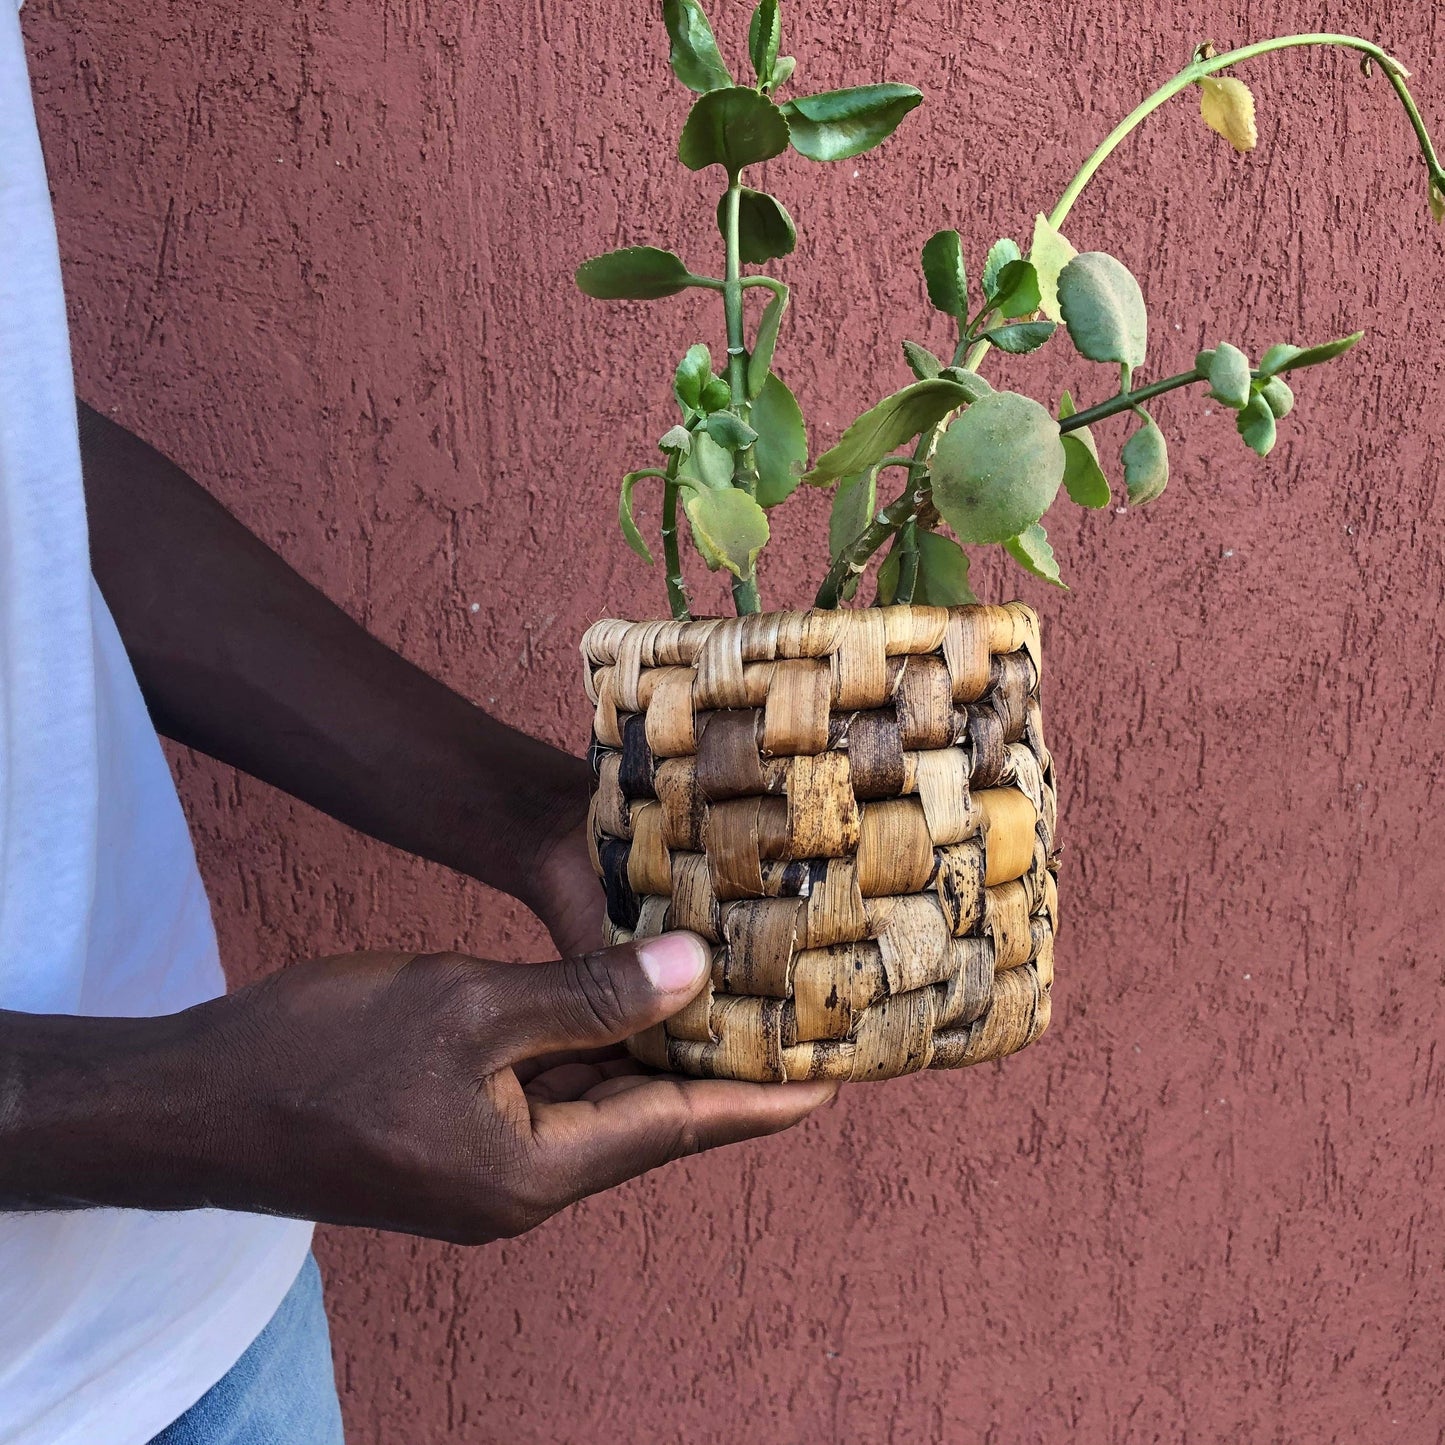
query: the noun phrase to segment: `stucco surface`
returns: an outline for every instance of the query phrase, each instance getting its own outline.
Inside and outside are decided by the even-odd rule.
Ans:
[[[347,1421],[356,1445],[556,1445],[560,1442],[1119,1442],[1445,1441],[1445,1083],[1442,806],[1442,251],[1402,113],[1347,57],[1315,53],[1255,65],[1263,145],[1240,161],[1180,102],[1120,154],[1071,221],[1079,245],[1113,249],[1140,272],[1154,313],[1153,374],[1168,374],[1221,336],[1253,348],[1367,327],[1368,342],[1336,367],[1307,374],[1278,452],[1260,464],[1199,398],[1160,404],[1176,463],[1169,491],[1148,513],[1060,511],[1050,528],[1073,592],[1059,595],[995,564],[976,568],[987,596],[1024,595],[1045,614],[1046,718],[1061,780],[1064,919],[1052,1033],[1006,1065],[853,1089],[794,1135],[678,1165],[571,1211],[523,1240],[475,1252],[360,1232],[321,1231]],[[700,335],[722,348],[717,311],[688,301],[606,309],[573,293],[572,267],[607,246],[655,239],[705,263],[714,193],[669,158],[687,99],[666,77],[659,24],[643,1],[206,5],[31,0],[26,21],[64,248],[81,391],[173,454],[378,635],[513,722],[580,751],[589,725],[574,644],[595,616],[656,614],[662,582],[627,553],[612,521],[616,481],[669,422],[665,377],[682,345]],[[886,147],[847,166],[769,165],[803,238],[779,271],[796,289],[780,361],[823,445],[870,399],[906,379],[896,344],[904,334],[943,344],[912,259],[933,228],[957,224],[975,255],[1051,201],[1097,136],[1206,37],[1224,43],[1321,23],[1381,36],[1412,66],[1424,106],[1445,132],[1445,6],[1426,0],[984,3],[980,0],[792,0],[787,41],[811,88],[888,78],[919,83],[928,100]],[[458,946],[504,958],[541,956],[540,932],[515,904],[367,842],[219,766],[176,756],[234,978],[362,942]],[[816,498],[791,505],[762,573],[768,598],[796,605],[816,582],[822,510]],[[1088,395],[1102,385],[1060,351],[995,373]],[[748,12],[724,3],[718,29],[736,47]]]

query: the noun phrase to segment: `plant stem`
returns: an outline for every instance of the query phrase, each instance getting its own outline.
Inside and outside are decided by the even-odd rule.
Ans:
[[[1134,390],[1123,391],[1105,401],[1085,409],[1058,423],[1060,433],[1065,434],[1128,410],[1162,394],[1206,379],[1196,369],[1160,380]]]
[[[915,522],[928,493],[927,485],[912,485],[907,491],[879,513],[862,533],[842,551],[830,568],[817,594],[814,606],[826,609],[837,607],[842,593],[849,579],[863,571],[871,557],[888,538],[910,522]]]
[[[1207,59],[1196,60],[1157,90],[1124,118],[1086,161],[1060,197],[1048,219],[1059,228],[1086,185],[1107,158],[1140,123],[1172,97],[1209,74],[1270,52],[1302,46],[1332,46],[1359,51],[1379,63],[1405,108],[1431,176],[1445,185],[1445,174],[1415,102],[1404,80],[1404,67],[1379,46],[1355,36],[1331,33],[1304,33],[1257,42]]]
[[[688,620],[691,614],[682,571],[677,514],[680,489],[675,480],[677,461],[675,455],[667,467],[670,475],[665,484],[663,501],[661,535],[664,557],[667,591],[671,615],[674,620]]]
[[[750,410],[747,399],[747,356],[744,337],[743,288],[741,276],[739,222],[741,186],[738,174],[730,174],[727,194],[725,239],[726,261],[724,295],[728,348],[728,379],[733,410],[745,423]],[[751,447],[734,454],[733,485],[751,496],[756,495],[757,475]],[[760,612],[761,605],[755,574],[747,579],[734,578],[732,589],[736,611],[739,615]]]
[[[901,604],[908,604],[912,602],[917,581],[919,566],[919,550],[917,534],[917,523],[916,518],[906,522],[897,534],[895,545],[899,552],[899,573],[894,601]]]

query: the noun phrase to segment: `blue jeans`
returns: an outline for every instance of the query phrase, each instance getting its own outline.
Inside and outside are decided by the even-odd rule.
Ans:
[[[181,1417],[152,1439],[151,1445],[343,1445],[343,1433],[319,1272],[313,1256],[308,1256],[296,1280],[266,1327],[231,1370]]]

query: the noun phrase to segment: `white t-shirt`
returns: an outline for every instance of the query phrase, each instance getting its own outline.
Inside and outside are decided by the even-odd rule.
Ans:
[[[117,632],[90,575],[71,368],[53,217],[34,118],[16,7],[0,0],[0,1008],[31,1012],[142,1016],[177,1011],[223,991],[214,931],[172,779]],[[234,1364],[269,1319],[295,1278],[310,1243],[311,1225],[219,1210],[165,1214],[93,1209],[71,1213],[0,1214],[0,1445],[141,1445],[187,1409]]]

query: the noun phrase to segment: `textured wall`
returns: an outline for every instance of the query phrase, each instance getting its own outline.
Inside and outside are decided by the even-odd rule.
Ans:
[[[1176,446],[1174,483],[1148,514],[1062,512],[1051,526],[1072,594],[980,567],[989,594],[1035,600],[1046,615],[1047,715],[1061,780],[1065,918],[1052,1034],[1006,1066],[854,1089],[793,1137],[686,1163],[574,1210],[522,1241],[475,1252],[356,1232],[321,1232],[349,1425],[357,1445],[715,1442],[1099,1442],[1445,1441],[1438,1321],[1445,1306],[1442,767],[1441,255],[1401,113],[1347,58],[1313,53],[1256,65],[1263,146],[1240,162],[1181,103],[1120,157],[1074,215],[1075,240],[1116,250],[1146,277],[1161,375],[1222,334],[1253,348],[1367,326],[1368,345],[1300,383],[1301,409],[1269,463],[1256,463],[1197,399],[1158,407]],[[663,368],[714,314],[705,304],[603,310],[569,289],[575,262],[607,245],[707,233],[713,194],[667,157],[686,99],[666,81],[659,27],[643,0],[195,5],[31,0],[27,22],[65,249],[82,391],[175,455],[376,633],[514,722],[580,750],[588,719],[573,648],[592,617],[657,611],[662,583],[627,554],[611,522],[616,480],[668,422]],[[1224,43],[1321,23],[1380,35],[1413,66],[1424,105],[1445,131],[1445,6],[1430,0],[1162,0],[1145,8],[1115,0],[841,0],[790,4],[788,42],[815,87],[890,77],[919,83],[929,100],[884,150],[837,169],[786,158],[767,171],[804,233],[782,362],[822,443],[902,372],[898,337],[934,338],[912,257],[937,225],[958,224],[975,254],[1051,200],[1097,135],[1206,36]],[[378,940],[537,957],[539,933],[514,905],[366,842],[220,767],[177,758],[234,975],[244,978],[303,954]],[[763,579],[775,601],[802,601],[819,569],[787,561],[791,539],[816,547],[821,510],[794,506]],[[716,0],[725,40],[738,41],[746,9]],[[1067,379],[1067,347],[1032,376]]]

